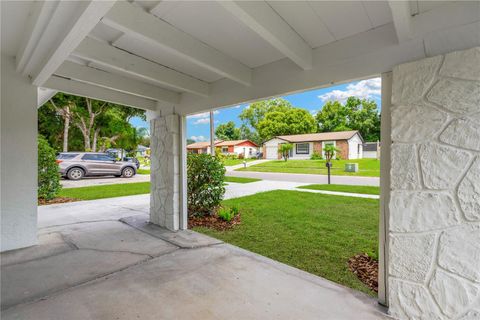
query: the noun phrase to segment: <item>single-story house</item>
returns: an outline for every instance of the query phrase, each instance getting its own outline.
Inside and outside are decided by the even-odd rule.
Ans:
[[[380,151],[381,149],[380,142],[367,142],[363,144],[363,158],[369,158],[376,159],[380,159]]]
[[[293,148],[290,153],[290,158],[295,159],[310,159],[315,152],[325,157],[324,151],[324,147],[330,143],[340,150],[336,156],[342,159],[359,159],[363,158],[363,139],[358,131],[343,131],[339,132],[332,132],[278,136],[266,141],[263,146],[263,155],[264,159],[279,159],[282,157],[278,152],[278,144],[289,143],[293,144]]]
[[[255,157],[258,151],[259,146],[253,142],[247,139],[242,140],[223,141],[215,144],[215,147],[220,150],[222,154],[234,154],[238,155],[243,154],[245,158],[250,158]]]
[[[149,154],[149,152],[150,148],[142,145],[138,145],[136,150],[136,154],[137,156],[141,156],[143,157]]]
[[[206,141],[202,142],[197,142],[187,145],[187,152],[192,153],[200,154],[205,153],[210,153],[210,143],[209,141]],[[216,144],[223,141],[224,140],[218,140],[214,142]]]

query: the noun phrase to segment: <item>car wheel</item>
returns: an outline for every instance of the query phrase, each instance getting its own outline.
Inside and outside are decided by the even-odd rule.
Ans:
[[[80,168],[73,168],[69,170],[67,174],[68,179],[73,180],[80,180],[84,175],[84,171]]]
[[[134,176],[135,174],[135,173],[134,169],[130,167],[127,167],[122,170],[122,176],[125,178],[130,178]]]

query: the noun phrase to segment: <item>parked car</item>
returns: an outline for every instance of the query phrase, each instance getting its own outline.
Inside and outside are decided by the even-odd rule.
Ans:
[[[60,153],[57,157],[57,162],[59,165],[60,174],[67,179],[78,180],[86,176],[106,176],[113,175],[118,177],[131,178],[136,174],[136,167],[135,163],[126,161],[117,161],[116,159],[105,153],[81,152],[67,152],[65,153]]]
[[[133,157],[125,157],[121,160],[127,162],[133,162],[136,166],[137,169],[141,168],[140,167],[140,163],[138,159]]]

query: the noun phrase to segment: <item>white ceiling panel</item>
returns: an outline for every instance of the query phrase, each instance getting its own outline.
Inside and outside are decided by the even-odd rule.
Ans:
[[[220,5],[217,2],[190,1],[186,2],[181,2],[161,18],[179,29],[195,37],[199,40],[216,49],[238,60],[244,64],[252,68],[281,59],[283,55],[235,18]]]
[[[373,27],[361,1],[340,1],[336,2],[328,1],[308,1],[313,9],[326,25],[327,27],[332,33],[337,40],[345,38],[361,32],[369,30]]]
[[[0,1],[1,10],[1,51],[13,57],[16,53],[24,36],[23,31],[27,21],[28,16],[32,7],[32,1]],[[21,27],[10,27],[17,25]]]
[[[106,71],[113,74],[117,74],[126,77],[157,86],[161,88],[167,89],[175,92],[182,93],[177,88],[171,87],[158,82],[153,80],[147,79],[141,76],[137,76],[131,73],[127,72],[123,72],[120,70],[113,68],[100,64],[93,62],[89,62],[88,65],[89,67],[96,68],[100,70]]]
[[[187,74],[195,78],[208,82],[212,82],[223,78],[217,74],[199,66],[198,65],[180,57],[177,55],[164,49],[160,46],[149,43],[128,35],[124,35],[112,44],[117,47],[123,49],[134,54],[183,73]]]
[[[392,22],[393,20],[388,2],[385,0],[380,1],[363,1],[363,3],[371,22],[372,22],[373,27],[376,27]]]
[[[335,39],[322,21],[312,9],[307,1],[268,1],[268,3],[292,28],[313,48],[335,41]]]

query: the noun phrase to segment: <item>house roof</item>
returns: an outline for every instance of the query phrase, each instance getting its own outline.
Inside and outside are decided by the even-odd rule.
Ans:
[[[249,142],[256,146],[258,146],[257,144],[247,139],[243,139],[245,140],[237,140],[223,141],[216,144],[214,145],[219,146],[234,146],[247,142]]]
[[[206,148],[210,146],[210,142],[209,141],[206,141],[202,142],[197,142],[187,145],[187,148],[190,149],[201,149]],[[215,145],[220,142],[222,142],[222,140],[218,140],[214,142]]]
[[[324,141],[335,140],[347,140],[351,138],[356,134],[357,134],[361,137],[358,131],[356,130],[352,131],[328,132],[320,133],[303,134],[295,135],[284,135],[275,137],[286,141],[295,143],[300,142]]]

